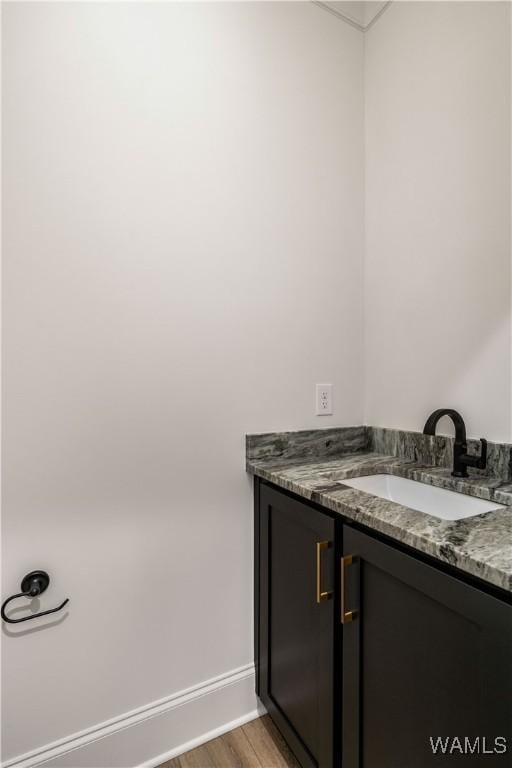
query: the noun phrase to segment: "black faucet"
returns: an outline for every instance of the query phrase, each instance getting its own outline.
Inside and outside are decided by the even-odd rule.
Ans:
[[[428,418],[423,429],[423,433],[427,435],[435,435],[436,426],[439,420],[444,416],[449,416],[453,421],[455,428],[454,457],[454,462],[452,476],[462,478],[468,477],[467,468],[469,466],[481,469],[485,469],[487,461],[487,440],[483,438],[480,440],[481,446],[481,452],[480,456],[474,456],[468,455],[467,450],[466,428],[463,418],[455,409],[443,408],[434,411]]]

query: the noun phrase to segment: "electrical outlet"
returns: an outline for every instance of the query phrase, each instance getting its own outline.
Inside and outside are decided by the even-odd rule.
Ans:
[[[332,396],[332,384],[329,383],[325,384],[316,384],[316,415],[332,415],[333,411]]]

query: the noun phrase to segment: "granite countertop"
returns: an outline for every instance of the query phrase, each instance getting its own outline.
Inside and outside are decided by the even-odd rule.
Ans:
[[[364,427],[271,434],[247,436],[247,470],[257,476],[411,547],[502,589],[512,593],[512,482],[509,475],[512,455],[512,445],[495,443],[491,445],[488,475],[477,471],[464,480],[451,477],[450,452],[453,446],[451,438],[428,438],[418,433],[409,433]],[[453,521],[440,519],[342,484],[344,479],[378,473],[392,474],[492,501],[507,506],[470,518]],[[392,450],[387,454],[380,451],[383,446]]]

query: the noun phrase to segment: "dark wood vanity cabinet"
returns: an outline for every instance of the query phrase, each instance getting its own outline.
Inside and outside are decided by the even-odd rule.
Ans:
[[[324,768],[437,768],[440,764],[472,766],[508,766],[512,764],[512,607],[505,594],[503,599],[371,533],[365,533],[331,514],[257,480],[255,486],[255,641],[258,694],[302,766]],[[436,755],[432,752],[431,737],[438,746]],[[443,756],[440,744],[449,751]]]

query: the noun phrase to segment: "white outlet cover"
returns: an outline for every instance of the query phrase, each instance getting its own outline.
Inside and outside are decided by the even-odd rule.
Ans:
[[[333,415],[333,405],[332,390],[333,388],[331,383],[316,384],[316,415]]]

